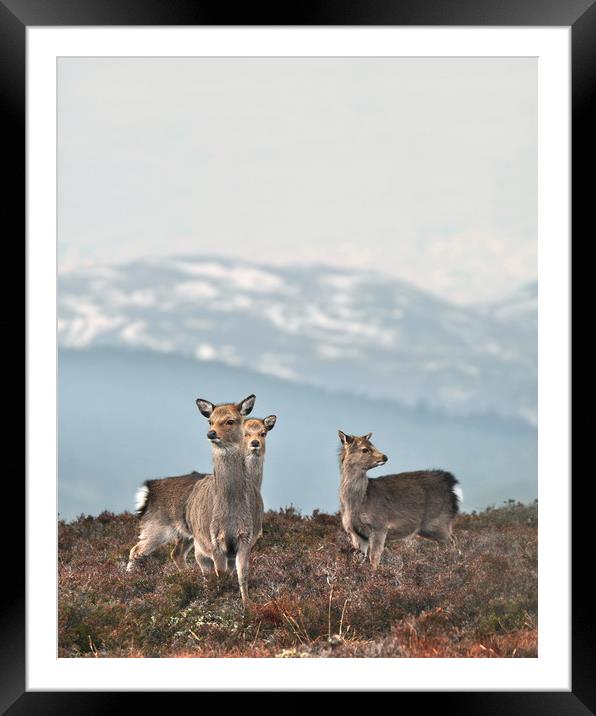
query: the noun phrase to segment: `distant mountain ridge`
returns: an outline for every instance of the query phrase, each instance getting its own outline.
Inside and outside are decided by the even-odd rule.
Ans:
[[[524,323],[528,326],[535,325],[537,320],[538,306],[538,282],[530,282],[522,286],[511,295],[501,300],[485,304],[480,307],[481,312],[494,318],[501,321]]]
[[[536,422],[537,337],[536,306],[531,285],[506,301],[471,308],[453,305],[402,281],[392,280],[366,272],[322,267],[273,267],[222,258],[181,256],[164,259],[137,261],[123,265],[80,269],[59,275],[59,343],[66,348],[107,347],[145,349],[247,368],[286,380],[400,402],[409,405],[424,404],[457,415],[484,412]]]

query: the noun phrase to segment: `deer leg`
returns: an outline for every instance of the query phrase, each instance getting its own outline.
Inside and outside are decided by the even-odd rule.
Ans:
[[[251,548],[249,542],[240,541],[236,557],[236,566],[241,596],[244,607],[249,606],[248,587],[249,560]]]
[[[360,538],[359,541],[359,548],[364,558],[365,562],[366,558],[369,548],[369,540]]]
[[[450,526],[439,525],[435,524],[435,525],[426,527],[418,532],[419,535],[426,538],[434,541],[438,550],[440,549],[440,545],[450,545],[452,549],[456,549],[455,544],[455,539],[452,534]]]
[[[220,550],[217,547],[212,554],[212,560],[214,567],[216,573],[218,577],[222,573],[227,572],[228,563],[227,556]]]
[[[141,534],[140,538],[136,545],[132,548],[129,554],[129,559],[126,570],[132,572],[138,560],[150,554],[163,544],[168,541],[168,535],[161,530],[144,530]]]
[[[176,542],[176,543],[170,554],[171,558],[181,572],[186,566],[186,557],[193,545],[193,541],[180,536]]]
[[[202,574],[205,578],[214,571],[214,564],[212,559],[202,551],[199,545],[195,539],[194,543],[195,553],[195,560],[198,564]]]
[[[126,571],[131,572],[134,568],[137,560],[141,558],[143,554],[139,554],[141,547],[141,542],[135,544],[130,551],[129,556],[129,560],[127,564]]]
[[[183,541],[183,538],[178,538],[174,544],[174,545],[170,552],[170,558],[175,564],[180,571],[183,567],[183,566],[179,561],[182,555],[180,554]]]
[[[370,537],[370,559],[373,571],[377,569],[380,561],[381,555],[383,551],[387,533],[387,530],[378,530],[380,531],[372,530]]]
[[[193,547],[193,541],[192,539],[188,539],[186,543],[186,548],[183,556],[185,564],[186,565],[188,555]]]
[[[211,558],[200,555],[196,560],[201,570],[203,577],[207,577],[214,572],[214,566],[213,562]]]
[[[365,559],[367,554],[369,542],[366,538],[362,537],[355,532],[350,530],[349,533],[350,539],[353,547],[363,553]]]

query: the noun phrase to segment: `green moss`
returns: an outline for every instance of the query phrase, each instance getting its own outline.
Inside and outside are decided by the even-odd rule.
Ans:
[[[534,627],[536,622],[536,609],[537,605],[535,601],[522,598],[501,598],[490,601],[485,610],[478,619],[478,632],[483,635],[494,634],[502,634],[530,627]]]

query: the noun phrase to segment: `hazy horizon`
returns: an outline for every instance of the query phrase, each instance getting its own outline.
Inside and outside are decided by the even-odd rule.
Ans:
[[[60,58],[58,62],[58,218],[60,267],[127,262],[139,258],[187,254],[209,254],[275,266],[316,264],[370,270],[411,283],[453,303],[466,304],[495,300],[536,279],[537,99],[536,59],[521,58]]]

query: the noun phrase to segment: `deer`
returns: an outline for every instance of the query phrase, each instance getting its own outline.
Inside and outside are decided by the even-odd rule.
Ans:
[[[251,412],[256,398],[252,395],[236,404],[231,403],[216,405],[199,397],[196,402],[199,412],[210,421],[207,436],[211,443],[213,462],[213,473],[195,482],[186,504],[185,516],[192,535],[196,562],[205,578],[214,571],[217,576],[236,567],[242,602],[245,608],[249,605],[248,588],[249,559],[252,548],[262,534],[263,502],[258,488],[252,479],[246,478],[243,445],[243,426],[245,417]]]
[[[266,439],[268,432],[272,430],[276,423],[277,417],[274,415],[269,415],[263,419],[255,418],[245,419],[243,428],[244,430],[243,440],[244,444],[245,466],[245,473],[247,478],[253,481],[259,491],[261,490],[266,446]]]
[[[176,542],[169,556],[180,570],[185,566],[187,553],[192,546],[192,533],[186,519],[186,503],[197,480],[205,478],[206,474],[193,471],[189,474],[145,481],[137,492],[135,514],[140,519],[141,527],[139,539],[130,552],[127,571],[132,571],[140,559],[146,557],[164,544]],[[183,549],[182,544],[188,548]]]
[[[348,534],[354,548],[361,551],[365,558],[370,548],[369,556],[373,571],[377,570],[384,548],[387,533],[391,529],[396,537],[401,538],[417,535],[442,543],[453,543],[452,525],[464,496],[458,482],[451,473],[441,470],[425,470],[386,475],[375,478],[367,478],[367,471],[385,464],[389,458],[371,443],[372,432],[362,436],[349,435],[339,430],[340,446],[340,510],[343,528]]]
[[[170,553],[170,557],[180,572],[187,567],[187,556],[193,546],[193,538],[191,529],[186,520],[186,507],[188,499],[197,480],[206,477],[206,473],[193,472],[189,474],[145,481],[137,494],[136,514],[141,520],[142,527],[139,543],[149,534],[153,538],[142,548],[140,556],[147,556],[161,545],[170,542],[176,543]],[[275,415],[270,415],[263,419],[251,418],[245,420],[243,426],[243,445],[245,477],[252,480],[259,490],[262,482],[267,433],[274,428],[277,419]],[[134,554],[129,563],[132,570],[134,563]]]
[[[189,474],[145,481],[136,494],[135,515],[140,518],[141,526],[139,539],[130,552],[127,571],[132,571],[138,561],[147,556],[166,543],[176,542],[170,554],[172,560],[180,570],[186,565],[186,557],[193,544],[192,531],[186,519],[186,508],[188,499],[197,480],[205,478],[208,474],[194,471]],[[254,402],[254,396],[250,396],[243,401],[246,410],[250,413],[249,397]],[[238,412],[238,421],[242,418]],[[250,452],[252,457],[253,448],[251,447]]]
[[[246,418],[243,425],[243,449],[245,478],[252,481],[260,492],[263,476],[263,470],[266,448],[266,434],[274,428],[277,418],[274,414],[263,418]],[[186,566],[186,558],[193,545],[193,538],[181,533],[170,555],[180,571]]]

